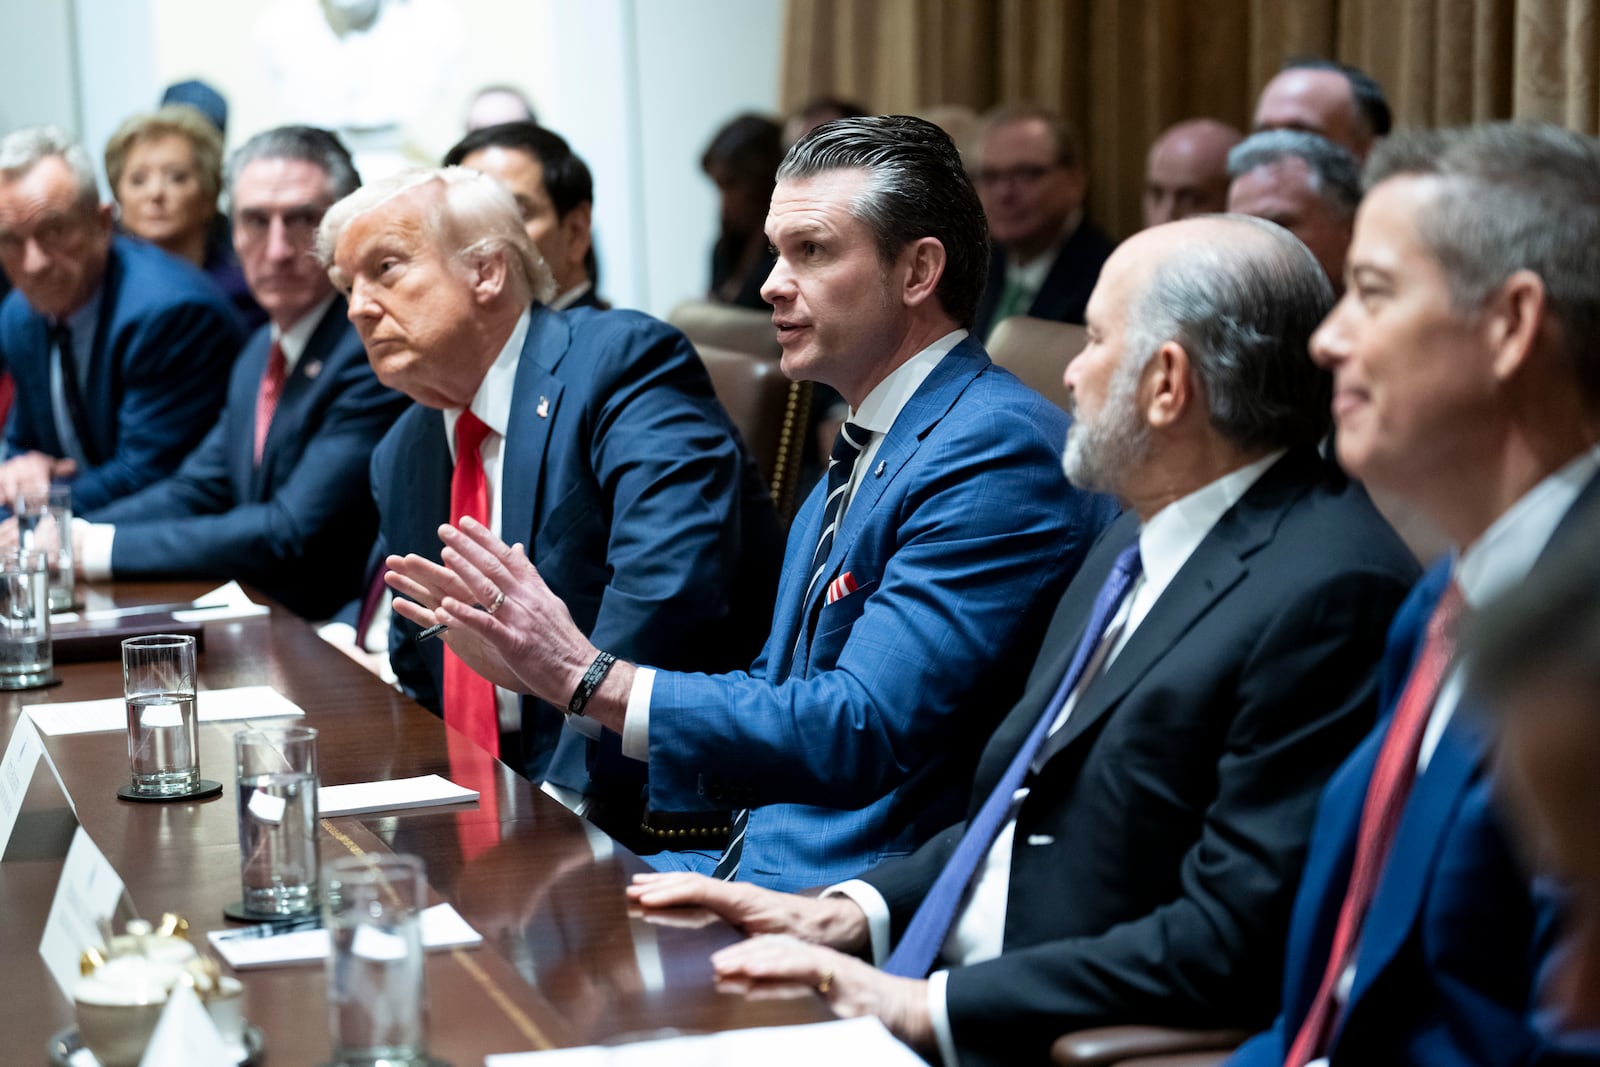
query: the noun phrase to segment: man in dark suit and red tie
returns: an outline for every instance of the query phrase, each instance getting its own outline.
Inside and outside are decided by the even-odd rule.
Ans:
[[[438,560],[440,524],[472,515],[521,544],[562,592],[576,626],[607,646],[688,669],[719,669],[745,660],[759,645],[771,607],[782,539],[765,482],[719,403],[700,359],[680,332],[655,319],[629,311],[551,310],[554,280],[526,231],[512,194],[486,174],[455,167],[405,172],[365,187],[333,207],[322,222],[318,244],[379,379],[415,399],[371,457],[383,549]],[[638,833],[643,766],[620,755],[617,737],[578,721],[567,727],[560,707],[499,689],[397,610],[391,634],[391,661],[406,690],[465,735],[573,807],[621,833]]]
[[[1098,542],[1061,600],[1024,691],[982,754],[965,818],[909,857],[883,864],[813,900],[678,875],[641,876],[629,892],[645,908],[706,904],[757,937],[712,957],[720,979],[761,991],[777,983],[812,984],[843,1014],[875,1014],[921,1052],[965,1065],[1046,1061],[1052,1040],[1070,1029],[1131,1022],[1184,1026],[1247,1026],[1271,1014],[1291,904],[1321,783],[1373,722],[1383,631],[1418,570],[1365,495],[1316,452],[1328,421],[1328,379],[1308,358],[1305,345],[1333,298],[1315,257],[1276,224],[1240,217],[1204,217],[1152,228],[1131,238],[1110,258],[1088,307],[1088,345],[1065,372],[1077,411],[1063,460],[1073,484],[1116,492],[1131,508]]]
[[[1328,783],[1290,931],[1280,1017],[1230,1061],[1236,1067],[1387,1064],[1462,1065],[1600,1062],[1572,1048],[1541,1009],[1560,931],[1560,903],[1547,880],[1529,880],[1496,803],[1489,727],[1464,679],[1471,659],[1454,651],[1460,622],[1538,570],[1547,554],[1585,529],[1572,520],[1600,491],[1600,146],[1594,139],[1550,126],[1505,124],[1394,135],[1374,149],[1347,265],[1350,288],[1311,343],[1315,359],[1334,373],[1338,459],[1352,474],[1398,495],[1432,519],[1458,549],[1429,572],[1397,615],[1386,656],[1384,719]]]
[[[290,126],[259,133],[234,153],[227,168],[235,248],[251,293],[270,318],[252,337],[234,365],[226,406],[210,432],[174,475],[88,515],[91,525],[78,531],[80,567],[89,579],[177,577],[246,580],[304,617],[324,620],[358,594],[377,525],[368,480],[371,451],[406,404],[406,398],[379,383],[347,318],[345,301],[334,291],[314,254],[315,229],[327,208],[360,185],[348,153],[333,135],[317,128]]]

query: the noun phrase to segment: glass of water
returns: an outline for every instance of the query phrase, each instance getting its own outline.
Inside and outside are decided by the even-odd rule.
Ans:
[[[304,915],[317,909],[318,843],[317,832],[318,802],[317,730],[304,726],[250,728],[235,734],[239,838],[241,850],[242,910],[247,917],[280,918]]]
[[[427,1064],[426,1002],[420,916],[427,900],[423,862],[416,856],[367,854],[335,859],[324,867],[324,920],[330,934],[331,951],[325,963],[333,1062],[344,1067]]]
[[[195,639],[188,635],[155,635],[122,641],[122,653],[132,794],[148,798],[179,797],[195,793],[200,788],[195,687]]]
[[[23,547],[44,553],[49,571],[49,610],[58,612],[72,610],[75,592],[71,490],[69,485],[54,485],[49,487],[22,491],[17,496],[14,507],[20,541]]]
[[[53,680],[45,556],[41,553],[27,550],[15,550],[0,554],[0,690],[21,689],[44,685]]]

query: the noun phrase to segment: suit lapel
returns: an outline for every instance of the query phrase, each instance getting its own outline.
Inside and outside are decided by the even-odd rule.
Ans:
[[[519,359],[501,465],[502,476],[500,536],[510,543],[526,538],[530,559],[534,556],[534,528],[541,518],[538,507],[544,464],[553,424],[566,417],[561,401],[565,386],[554,373],[570,348],[571,334],[567,320],[541,305],[534,305],[528,333]]]
[[[1316,457],[1297,453],[1283,457],[1221,518],[1199,544],[1104,673],[1090,682],[1064,726],[1048,739],[1035,764],[1041,768],[1083,736],[1125,696],[1163,656],[1184,637],[1204,614],[1248,572],[1247,558],[1272,538],[1289,502],[1306,491],[1310,466]]]
[[[263,501],[271,495],[267,488],[274,484],[272,473],[282,455],[285,435],[298,435],[304,428],[303,414],[317,395],[325,364],[342,333],[346,318],[346,302],[337,294],[319,320],[292,372],[287,376],[263,445],[262,462],[255,469],[251,483],[253,500]],[[255,424],[252,408],[251,429],[252,462]],[[259,398],[261,375],[256,377],[256,397]],[[337,378],[337,373],[330,373],[329,381]]]

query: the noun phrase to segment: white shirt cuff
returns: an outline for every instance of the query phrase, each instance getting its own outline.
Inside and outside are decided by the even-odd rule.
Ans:
[[[890,915],[887,903],[875,887],[860,879],[852,879],[830,887],[823,892],[822,896],[844,896],[860,907],[868,922],[871,959],[874,966],[882,967],[889,956],[890,928]]]
[[[74,530],[82,530],[81,547],[83,577],[91,581],[103,581],[112,578],[112,554],[115,526],[110,524],[93,523],[74,517]]]
[[[649,729],[650,705],[656,672],[648,668],[640,667],[635,670],[625,715],[624,725],[621,737],[621,752],[626,757],[643,762],[649,762]]]
[[[944,1067],[958,1067],[958,1060],[947,1008],[946,991],[948,975],[948,970],[936,970],[929,977],[927,987],[928,1005],[930,1020]]]

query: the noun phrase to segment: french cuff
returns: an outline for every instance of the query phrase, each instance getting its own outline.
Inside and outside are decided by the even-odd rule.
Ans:
[[[112,578],[112,555],[115,526],[111,524],[93,523],[74,517],[73,522],[74,532],[81,531],[82,565],[84,578],[91,581],[103,581]]]
[[[937,970],[930,974],[927,985],[928,1009],[943,1067],[960,1067],[948,1014],[946,992],[949,971]]]
[[[843,896],[849,899],[861,909],[868,922],[871,959],[875,967],[882,967],[889,955],[890,927],[891,923],[889,909],[885,900],[875,887],[861,879],[852,879],[830,887],[823,892],[822,896]]]
[[[656,672],[648,668],[640,667],[635,670],[626,710],[621,740],[621,752],[625,757],[648,763],[649,759],[649,730],[650,706]]]

